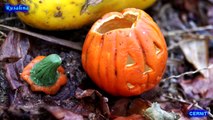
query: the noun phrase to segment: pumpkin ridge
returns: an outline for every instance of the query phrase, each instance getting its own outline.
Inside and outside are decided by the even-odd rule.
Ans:
[[[99,56],[101,47],[100,44],[101,41],[97,41],[102,37],[98,35],[95,36],[94,37],[92,41],[91,40],[91,45],[89,46],[87,56],[88,54],[87,64],[86,62],[87,66],[87,70],[86,68],[87,71],[86,71],[89,76],[93,76],[92,79],[98,80],[97,77],[97,71],[95,70],[99,69],[97,67],[99,66],[94,65],[98,63],[97,59]],[[100,50],[94,50],[96,51],[92,50],[95,48]],[[93,69],[90,68],[94,67],[93,68]],[[98,84],[98,82],[95,83]]]
[[[145,35],[141,34],[139,30],[137,28],[136,30],[136,34],[137,32],[138,36],[140,39],[142,43],[141,43],[143,51],[144,51],[145,59],[147,60],[145,60],[148,66],[150,66],[151,69],[155,71],[157,70],[155,69],[154,68],[155,64],[152,64],[155,62],[152,62],[149,60],[146,59],[152,59],[152,61],[157,61],[157,58],[156,58],[152,56],[150,56],[150,52],[152,50],[148,50],[152,48],[147,49],[147,47],[142,44],[144,44],[146,43],[143,43],[143,41],[147,41],[146,44],[147,44],[151,45],[153,45],[153,46],[154,48],[154,46],[153,44],[153,40],[152,37],[149,36],[152,36],[152,33],[149,31],[144,32],[146,33]],[[149,26],[145,26],[145,27],[142,28],[144,29],[150,28]],[[151,46],[148,47],[153,47]],[[154,55],[156,55],[155,53]],[[149,56],[147,56],[148,54]],[[144,39],[145,38],[147,39]],[[151,57],[153,58],[150,58]],[[152,49],[155,50],[153,49],[155,48]]]
[[[87,68],[87,64],[88,58],[88,54],[90,46],[95,37],[96,36],[92,35],[91,39],[88,44],[88,46],[85,51],[85,61],[84,62],[86,63],[83,64],[86,70]]]
[[[114,73],[115,69],[116,68],[112,67],[111,63],[112,65],[112,61],[114,62],[115,62],[114,59],[112,60],[112,57],[111,60],[108,56],[107,58],[109,59],[107,63],[107,68],[106,72],[107,76],[107,79],[109,83],[109,87],[111,91],[114,89],[114,85],[115,83],[117,78],[116,77]],[[110,43],[107,43],[111,45],[108,46],[113,45],[110,47],[110,51],[109,52],[111,53],[116,52],[114,50],[115,46],[114,42],[116,41],[114,40],[112,41],[111,39],[110,42],[108,41],[110,40],[106,40]],[[114,58],[115,56],[114,55],[115,53],[113,55]],[[113,70],[111,73],[112,68]],[[115,81],[111,80],[114,79]],[[113,33],[112,35],[114,35]],[[111,54],[109,55],[111,56]]]
[[[115,46],[116,46],[115,44],[117,40],[116,41],[117,36],[118,35],[113,33],[113,32],[109,32],[105,34],[104,38],[104,42],[105,42],[103,47],[104,55],[102,59],[106,61],[104,65],[105,67],[105,73],[102,74],[105,74],[106,84],[104,85],[108,87],[105,89],[109,90],[107,91],[111,93],[115,93],[117,92],[113,89],[117,86],[115,86],[117,78],[117,75],[113,74],[115,73]],[[113,56],[113,60],[112,58]]]
[[[115,37],[115,48],[114,52],[115,50],[114,55],[115,55],[114,59],[115,63],[114,61],[115,69],[115,74],[114,72],[116,79],[116,83],[118,79],[118,77],[117,73],[118,75],[117,71],[118,73],[117,68],[117,61],[116,63],[117,59],[117,40],[118,36],[116,32]],[[119,93],[118,92],[117,93],[118,89],[116,86],[115,88],[116,84],[113,85],[113,86],[115,89],[115,94]]]
[[[145,82],[147,81],[147,74],[145,74],[143,73],[143,69],[147,68],[146,67],[142,67],[146,65],[145,61],[145,59],[144,52],[142,48],[138,37],[135,33],[135,29],[133,29],[133,30],[129,32],[133,35],[131,37],[132,43],[133,41],[136,45],[137,43],[137,51],[139,51],[138,54],[139,52],[138,56],[139,55],[138,57],[140,56],[140,59],[138,58],[135,56],[137,54],[134,54],[134,51],[130,50],[128,54],[131,56],[133,57],[131,58],[137,58],[134,60],[135,62],[132,66],[128,67],[127,66],[127,71],[129,68],[133,70],[135,69],[135,70],[137,69],[137,72],[139,76],[137,77],[139,78],[131,78],[127,81],[127,85],[129,83],[134,86],[136,87],[131,87],[134,88],[141,87],[141,91],[143,88],[140,86],[145,86]],[[137,80],[139,82],[134,82]],[[131,90],[135,91],[133,89]],[[143,65],[144,63],[145,65]],[[134,68],[135,66],[136,68]],[[137,60],[138,59],[140,60]]]
[[[157,29],[151,28],[154,29],[154,30],[152,30],[152,32],[153,36],[152,36],[148,36],[152,39],[153,39],[153,44],[157,46],[159,49],[160,47],[160,54],[162,54],[163,54],[165,50],[163,48],[165,45],[166,47],[165,43],[160,42],[160,41],[155,38],[152,37],[155,36],[155,37],[160,36],[161,37],[160,34],[160,33],[153,31],[155,30]],[[160,38],[163,39],[164,39],[164,38]],[[160,56],[162,55],[158,55]]]
[[[153,31],[157,33],[157,35],[161,37],[162,38],[163,37],[162,34],[156,31],[160,31],[160,30],[157,24],[149,21],[150,20],[144,19],[143,20],[144,22],[150,26],[152,27],[150,28],[155,29]],[[163,38],[163,39],[164,39],[165,38]]]
[[[116,59],[117,71],[117,83],[119,84],[116,84],[116,89],[117,87],[116,91],[120,94],[120,92],[127,92],[126,89],[125,83],[121,81],[126,81],[126,78],[123,77],[124,72],[123,67],[123,65],[122,64],[126,65],[124,64],[126,63],[122,63],[123,61],[122,62],[123,57],[122,59],[123,51],[123,43],[122,39],[124,38],[123,32],[125,31],[120,30],[114,31],[117,35],[116,40],[117,55]]]
[[[139,42],[139,37],[136,29],[134,29],[136,41],[137,41],[139,45],[143,55],[144,59],[145,60],[145,52],[142,47],[140,40]],[[146,62],[147,61],[145,61],[145,62]]]
[[[154,55],[157,56],[152,59],[156,59],[156,63],[157,62],[159,63],[161,60],[165,58],[166,57],[163,57],[165,53],[164,47],[164,45],[166,49],[166,47],[164,43],[164,42],[157,41],[154,37],[157,37],[158,36],[157,32],[154,31],[155,33],[155,35],[147,35],[147,38],[148,36],[151,41],[152,39],[152,43],[155,48],[155,44],[159,46],[157,47],[160,48],[161,52],[161,54],[156,54]],[[157,79],[157,77],[163,77],[159,74],[156,73],[159,73],[159,71],[162,71],[161,68],[159,69],[155,67],[153,72],[154,72],[157,74],[155,76],[153,73],[149,74],[149,76],[148,80],[152,80],[149,82],[150,84],[153,83],[155,84],[159,82]],[[152,34],[152,32],[148,31],[147,34]],[[148,85],[148,90],[150,87],[150,85]],[[153,31],[152,29],[152,28],[149,30]],[[158,65],[160,64],[156,64]],[[163,64],[162,66],[164,66]]]
[[[97,80],[99,80],[103,82],[104,80],[101,79],[102,77],[100,73],[100,69],[101,63],[100,65],[102,53],[104,44],[104,38],[105,34],[102,34],[101,36],[101,40],[100,44],[101,48],[98,58],[98,67],[97,71],[98,70],[97,72],[98,76],[97,74],[98,78]],[[103,84],[99,84],[101,88],[102,88],[106,89],[101,85],[105,85]]]
[[[104,79],[104,83],[102,83],[106,85],[104,86],[107,86],[106,90],[109,89],[110,89],[111,92],[111,86],[109,86],[110,84],[108,71],[109,69],[108,64],[109,62],[106,58],[107,54],[106,56],[106,50],[104,49],[109,49],[107,45],[107,42],[109,42],[108,38],[107,40],[108,35],[113,34],[110,32],[105,33],[107,34],[103,34],[104,38],[103,36],[104,39],[102,49],[103,54],[102,52],[101,55],[102,53],[105,60],[104,68],[105,70],[105,77],[103,77]]]
[[[144,50],[142,46],[140,41],[139,40],[140,36],[139,38],[139,34],[136,28],[135,30],[134,28],[136,39],[137,40],[143,54],[144,64],[145,62],[144,67],[144,71],[145,69],[145,64],[147,63],[146,60],[146,55]],[[147,89],[148,84],[147,84],[149,80],[149,74],[144,74],[145,75],[147,76],[146,84],[143,85],[145,85],[145,89]],[[143,71],[142,75],[143,73],[144,73]]]

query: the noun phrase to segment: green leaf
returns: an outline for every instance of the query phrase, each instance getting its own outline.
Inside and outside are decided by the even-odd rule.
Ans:
[[[161,109],[159,104],[158,103],[154,103],[150,106],[152,107],[147,108],[144,113],[146,117],[150,119],[151,120],[178,120],[180,118],[179,115],[175,114],[177,113],[170,112],[172,113],[163,110]]]

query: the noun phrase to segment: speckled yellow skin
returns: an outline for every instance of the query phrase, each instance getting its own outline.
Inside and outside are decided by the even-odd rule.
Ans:
[[[125,8],[130,8],[132,7],[137,8],[144,9],[152,5],[156,0],[103,0],[103,2],[98,4],[99,5],[92,6],[91,4],[83,14],[80,14],[81,9],[84,4],[85,4],[86,0],[9,0],[10,3],[14,5],[19,3],[22,4],[28,5],[30,8],[29,13],[17,12],[18,17],[25,23],[33,27],[45,30],[61,30],[76,29],[93,22],[99,18],[104,14],[108,12],[115,11],[120,11],[124,9]]]

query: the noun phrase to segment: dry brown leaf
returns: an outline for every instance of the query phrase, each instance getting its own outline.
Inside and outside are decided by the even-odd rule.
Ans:
[[[144,111],[148,108],[150,107],[150,103],[149,102],[139,98],[137,98],[133,100],[129,106],[128,114],[130,115],[133,114],[137,114],[144,115]]]
[[[197,97],[197,99],[202,98],[212,98],[213,94],[213,81],[212,83],[213,79],[213,68],[212,68],[208,70],[209,77],[207,78],[205,78],[202,76],[201,75],[196,77],[195,79],[189,80],[182,80],[181,79],[180,84],[184,90],[185,93],[191,97],[196,99]],[[209,64],[213,64],[213,58],[212,58],[210,59],[209,60]]]
[[[117,100],[113,106],[111,108],[111,114],[115,116],[126,116],[127,114],[129,105],[131,100],[128,98],[122,98],[118,100]]]
[[[101,111],[103,116],[104,115],[105,117],[109,117],[110,115],[110,110],[108,104],[108,98],[104,97],[101,93],[96,90],[90,89],[85,90],[81,90],[79,87],[76,91],[75,97],[80,100],[83,100],[85,98],[91,98],[93,102],[96,102],[98,106],[96,109],[99,108]],[[88,102],[87,104],[89,104]]]
[[[190,80],[182,80],[180,84],[183,88],[186,94],[193,98],[197,99],[204,98],[212,98],[213,94],[213,81],[212,83],[213,78],[209,77],[210,78],[204,78],[203,76],[199,76],[194,79]],[[213,69],[209,70],[210,72],[210,76],[213,76]]]
[[[137,120],[136,118],[140,119],[141,120],[144,118],[144,111],[148,108],[150,107],[150,102],[144,100],[140,98],[136,98],[132,100],[129,98],[123,98],[118,100],[117,100],[114,105],[113,105],[111,110],[112,116],[115,116],[116,118],[116,120]]]
[[[184,43],[180,44],[180,48],[181,48],[188,62],[189,62],[194,65],[195,68],[197,69],[201,69],[207,67],[208,67],[208,58],[209,60],[208,53],[208,45],[206,40],[190,40],[187,42],[182,42]],[[201,71],[201,73],[204,77],[208,77],[208,72],[204,71]]]
[[[207,11],[208,23],[212,25],[213,25],[213,5],[212,5],[208,7]],[[210,1],[213,3],[213,0]]]
[[[78,114],[74,113],[71,111],[64,109],[60,108],[62,107],[52,106],[45,106],[44,108],[48,111],[54,116],[56,116],[54,117],[60,120],[83,120],[83,116]]]
[[[125,117],[118,117],[115,119],[113,120],[145,120],[141,115],[133,114],[133,115]]]

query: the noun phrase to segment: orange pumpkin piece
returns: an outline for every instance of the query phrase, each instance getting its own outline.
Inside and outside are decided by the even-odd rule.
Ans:
[[[141,115],[135,114],[125,117],[118,117],[113,120],[144,120],[144,119]]]
[[[61,58],[56,54],[51,54],[46,57],[44,56],[38,56],[34,59],[24,68],[22,73],[21,74],[21,78],[27,82],[31,87],[31,90],[34,91],[41,91],[47,94],[56,94],[62,85],[66,84],[67,80],[67,76],[66,78],[64,67],[60,66],[62,61],[61,62]]]
[[[163,74],[165,70],[167,58],[167,47],[163,36],[158,26],[148,14],[141,10],[132,8],[129,8],[122,11],[121,13],[117,12],[112,12],[107,14],[103,16],[100,20],[96,21],[88,33],[83,46],[82,55],[82,61],[83,67],[92,80],[101,88],[107,92],[113,95],[118,96],[129,96],[138,95],[146,91],[151,89],[157,85],[160,81]]]

